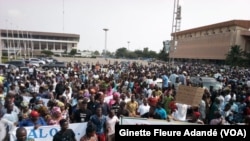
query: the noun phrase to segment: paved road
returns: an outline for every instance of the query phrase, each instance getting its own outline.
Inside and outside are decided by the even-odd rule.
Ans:
[[[122,61],[131,61],[131,62],[135,61],[139,63],[143,63],[141,64],[146,65],[149,63],[147,61],[143,60],[133,60],[119,59],[107,58],[109,59],[101,58],[78,58],[62,57],[53,57],[55,58],[59,61],[67,62],[74,61],[79,61],[85,63],[91,63],[96,64],[98,62],[101,64],[108,64],[110,61],[110,64],[112,64],[116,61],[118,61],[119,64]]]

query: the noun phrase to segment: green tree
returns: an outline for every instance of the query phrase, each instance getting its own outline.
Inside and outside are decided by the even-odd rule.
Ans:
[[[234,45],[230,47],[232,48],[231,49],[228,53],[227,55],[226,53],[226,64],[233,66],[242,66],[244,61],[243,54],[244,56],[244,53],[240,47],[239,45]]]
[[[47,56],[51,56],[55,54],[51,51],[49,50],[42,50],[41,53]]]
[[[149,50],[148,57],[151,58],[156,58],[158,56],[156,52],[151,50],[150,52]]]
[[[134,52],[137,56],[138,57],[143,57],[144,56],[142,50],[135,50]]]
[[[127,57],[127,51],[128,53],[127,48],[123,47],[122,48],[118,48],[115,53],[116,58],[122,58]]]
[[[99,51],[95,51],[94,50],[93,55],[99,56],[100,55]]]
[[[77,52],[77,50],[76,49],[72,49],[69,54],[70,55],[74,56]]]
[[[169,50],[168,52],[167,47],[164,41],[163,43],[163,47],[161,51],[160,49],[159,55],[158,53],[156,58],[163,61],[169,61]]]

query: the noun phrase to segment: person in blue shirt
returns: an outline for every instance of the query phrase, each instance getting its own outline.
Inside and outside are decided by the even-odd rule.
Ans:
[[[106,141],[106,115],[105,117],[102,113],[102,109],[99,105],[96,109],[96,114],[92,115],[90,118],[90,123],[94,124],[96,127],[96,133],[99,141]]]
[[[167,90],[169,86],[169,79],[166,73],[164,73],[166,72],[162,73],[161,78],[162,76],[162,91],[164,94],[165,90]]]
[[[47,124],[45,120],[41,117],[40,117],[38,112],[34,110],[30,113],[30,118],[23,120],[19,122],[19,127],[21,127],[34,126],[35,130],[36,129],[41,126],[46,126]]]
[[[154,113],[157,118],[158,119],[162,119],[166,120],[167,118],[167,113],[165,109],[163,108],[162,107],[160,103],[158,103],[155,109]]]

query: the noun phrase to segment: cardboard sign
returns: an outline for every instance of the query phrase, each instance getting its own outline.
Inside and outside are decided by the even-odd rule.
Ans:
[[[186,104],[192,106],[199,106],[200,103],[204,92],[204,89],[200,87],[196,87],[181,85],[180,86],[179,84],[178,89],[176,96],[176,101],[177,103]]]

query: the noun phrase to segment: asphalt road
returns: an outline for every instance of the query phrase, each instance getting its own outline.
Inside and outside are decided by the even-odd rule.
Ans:
[[[118,61],[119,64],[122,61],[128,61],[133,62],[135,61],[140,64],[142,63],[144,65],[148,65],[148,62],[145,60],[140,60],[126,59],[122,59],[106,58],[108,59],[102,58],[78,58],[62,57],[52,57],[58,60],[59,61],[68,62],[75,61],[79,61],[83,63],[88,63],[93,64],[91,63],[96,64],[96,63],[105,64],[109,64],[109,61],[111,65],[112,64],[116,61]]]

